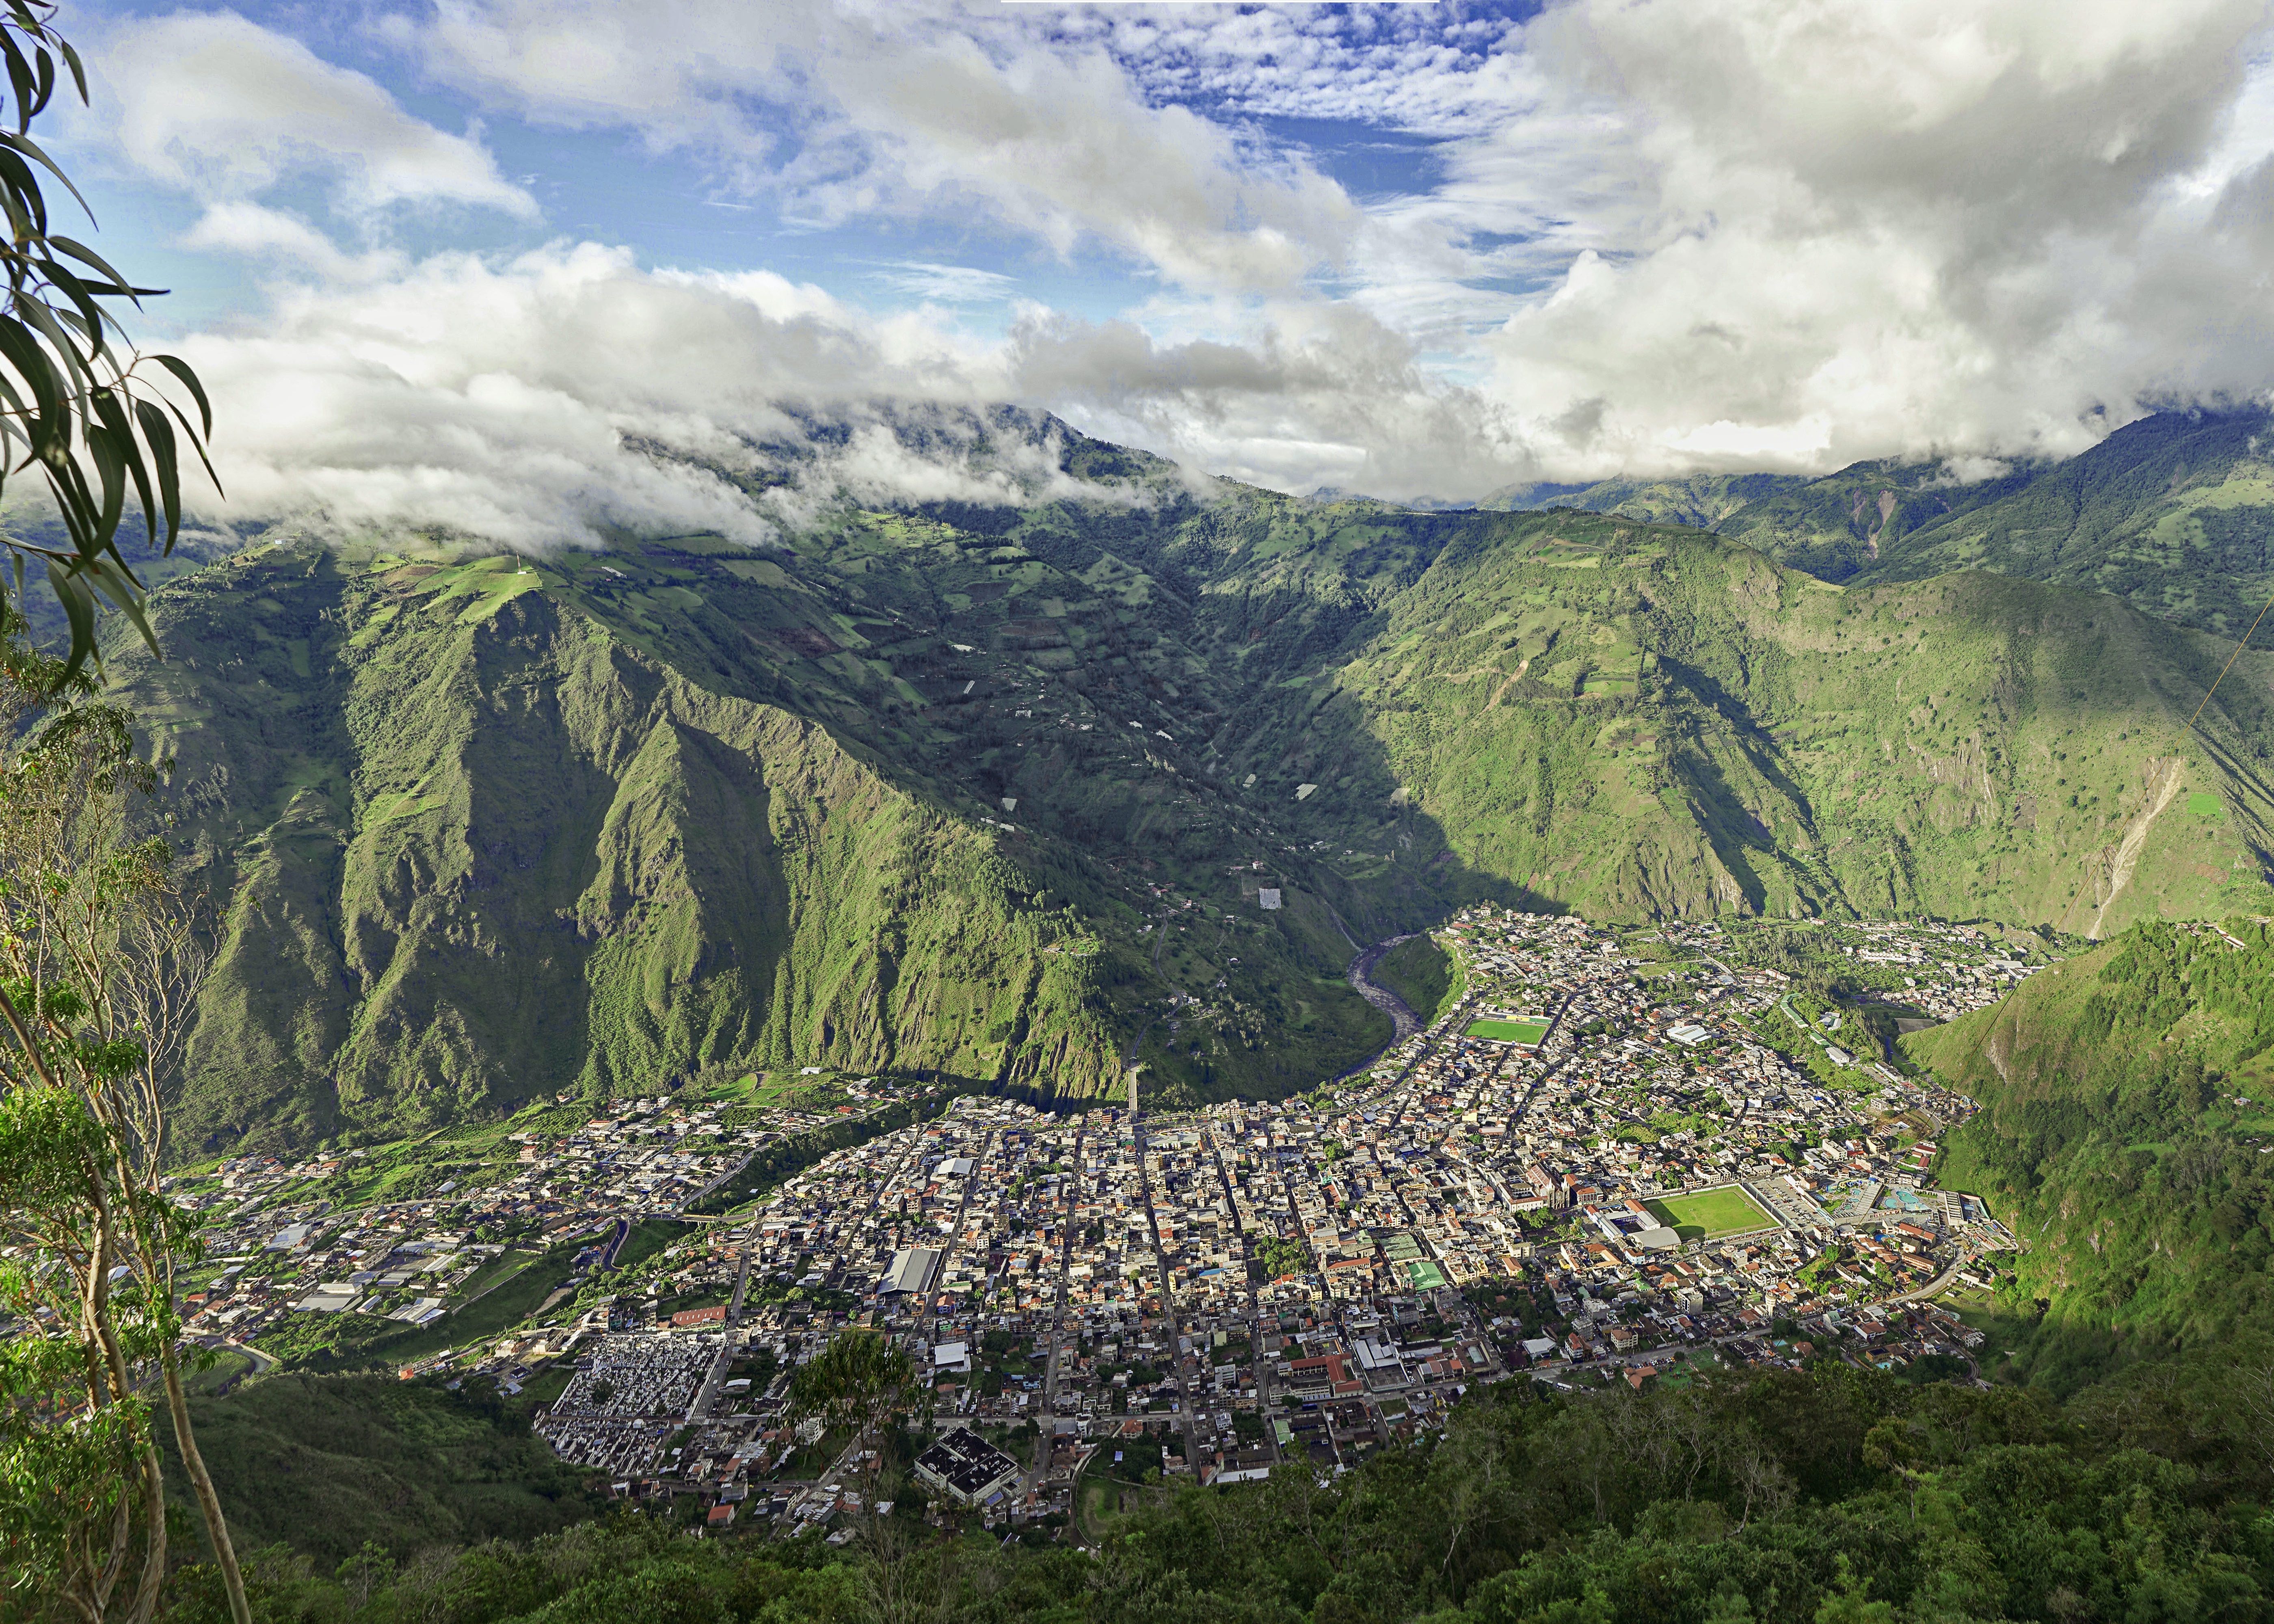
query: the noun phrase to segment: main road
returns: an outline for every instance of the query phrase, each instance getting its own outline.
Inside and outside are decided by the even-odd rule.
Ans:
[[[1148,1231],[1156,1258],[1163,1310],[1177,1380],[1186,1443],[1186,1461],[1196,1481],[1200,1469],[1199,1441],[1189,1379],[1186,1370],[1186,1350],[1177,1345],[1184,1340],[1176,1310],[1170,1262],[1160,1237],[1146,1151],[1142,1116],[1133,1109],[1132,1121]],[[1133,1074],[1132,1083],[1133,1102],[1136,1093]]]
[[[1055,1446],[1055,1401],[1060,1371],[1064,1318],[1067,1295],[1072,1240],[1081,1187],[1081,1150],[1087,1125],[1086,1117],[1079,1121],[1072,1154],[1072,1165],[1066,1177],[1065,1210],[1061,1222],[1061,1246],[1040,1418],[1046,1431],[1038,1440],[1024,1485],[1026,1495],[1030,1497],[1047,1466]]]
[[[960,1245],[973,1189],[980,1181],[979,1169],[984,1162],[995,1135],[990,1129],[982,1136],[977,1155],[971,1157],[972,1169],[962,1177],[962,1189],[954,1225],[941,1252],[939,1267],[943,1274],[956,1248]],[[929,1360],[931,1357],[929,1343],[930,1329],[940,1297],[945,1295],[936,1282],[931,1289],[928,1289],[916,1319],[915,1330],[919,1358]]]
[[[1275,1428],[1269,1425],[1271,1403],[1269,1380],[1271,1364],[1264,1357],[1260,1296],[1254,1276],[1254,1266],[1248,1259],[1247,1231],[1239,1214],[1239,1201],[1217,1144],[1214,1124],[1205,1124],[1202,1130],[1203,1139],[1219,1177],[1236,1235],[1239,1237],[1243,1268],[1249,1272],[1246,1279],[1248,1342],[1251,1368],[1255,1372],[1258,1412],[1265,1417],[1267,1444],[1274,1462],[1281,1458]]]

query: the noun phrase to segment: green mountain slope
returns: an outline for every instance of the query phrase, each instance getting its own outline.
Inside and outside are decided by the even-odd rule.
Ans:
[[[1954,483],[1939,461],[1909,464],[1889,460],[1859,462],[1832,475],[1752,501],[1718,518],[1713,528],[1796,568],[1826,580],[1843,581],[1872,569],[1898,552],[1906,538],[1948,525],[1960,516],[2029,487],[2041,466],[2022,463],[1992,477],[1964,484]],[[1947,565],[1949,569],[1978,567],[1979,560]]]
[[[1483,511],[1536,511],[1553,507],[1606,514],[1644,522],[1711,529],[1735,513],[1810,485],[1806,476],[1760,473],[1698,474],[1658,480],[1616,477],[1577,489],[1560,486],[1525,486],[1486,497],[1475,505]]]
[[[317,551],[298,549],[194,579],[166,594],[163,633],[181,653],[139,679],[155,732],[177,758],[176,811],[229,907],[217,965],[203,996],[182,1124],[192,1136],[223,1142],[250,1131],[328,1132],[338,1115],[433,1120],[512,1106],[547,1088],[629,1093],[715,1063],[785,1064],[825,1054],[840,1065],[933,1068],[1021,1080],[1014,1047],[1079,1093],[1113,1070],[1080,928],[997,851],[991,833],[892,786],[823,728],[773,707],[696,686],[546,596],[536,574],[494,557],[442,570],[359,571]]]
[[[1509,487],[1479,500],[1478,510],[1510,512],[1563,508],[1713,530],[1827,582],[1904,583],[1973,568],[2116,594],[2158,617],[2238,637],[2274,593],[2274,412],[2248,409],[2161,411],[2127,425],[2067,462],[2021,460],[1984,478],[1956,483],[1945,462],[1864,461],[1820,478],[1765,473],[1701,474],[1660,480],[1619,477],[1585,486],[1541,485]]]
[[[2158,412],[2120,429],[2090,449],[2059,464],[2022,461],[1984,480],[1954,484],[1942,462],[1870,461],[1815,480],[1771,474],[1713,474],[1657,481],[1617,478],[1585,488],[1525,487],[1483,500],[1480,508],[1525,511],[1555,506],[1713,530],[1824,580],[1893,583],[1975,568],[2115,594],[2162,618],[2238,637],[2274,593],[2274,413],[2251,409]]]
[[[1902,539],[2026,488],[2044,465],[2010,466],[1992,478],[1962,484],[1953,481],[1941,461],[1907,463],[1893,459],[1862,462],[1822,477],[1769,473],[1699,474],[1660,480],[1615,477],[1576,491],[1558,486],[1520,487],[1480,500],[1479,510],[1515,511],[1571,508],[1649,523],[1711,530],[1742,541],[1781,562],[1826,580],[1840,583],[1878,566]],[[1946,566],[1963,568],[1973,560]]]
[[[2183,729],[2225,650],[2106,600],[1983,575],[1865,592],[1842,592],[1712,538],[1567,515],[1464,522],[1427,570],[1340,657],[1258,695],[1224,740],[1224,775],[1279,806],[1299,844],[1327,844],[1326,860],[1380,918],[1489,880],[1516,885],[1534,902],[1612,916],[1735,909],[1753,913],[1933,912],[2112,930],[2140,914],[2188,914],[2263,896],[2274,814],[2267,772],[2270,658],[2246,656],[2191,744]]]
[[[839,510],[763,553],[697,537],[528,562],[407,541],[331,550],[285,538],[167,586],[155,599],[166,662],[122,649],[113,665],[178,766],[166,808],[227,916],[218,967],[203,996],[184,1123],[203,1142],[438,1122],[559,1091],[634,1092],[721,1064],[922,1071],[1081,1096],[1113,1088],[1133,1057],[1158,1099],[1287,1091],[1364,1060],[1389,1033],[1341,976],[1354,944],[1428,924],[1477,897],[1625,917],[1704,913],[1985,915],[2109,933],[2133,920],[2264,907],[2274,846],[2272,657],[2246,654],[2191,737],[2184,726],[2228,650],[2104,598],[1980,573],[1842,591],[1716,537],[1583,513],[1427,514],[1229,487],[1196,498],[1148,458],[1074,439],[1063,462],[1128,499],[890,513]]]
[[[2109,592],[2162,617],[2239,637],[2274,591],[2274,416],[2255,410],[2228,413],[2165,412],[2130,425],[2019,489],[1931,526],[1909,528],[1868,571],[1873,580],[1917,579],[1960,568],[1982,568]]]
[[[2142,924],[2098,951],[2034,977],[2000,1004],[1903,1040],[1912,1056],[1984,1103],[1983,1111],[1946,1138],[1939,1174],[1948,1184],[1984,1193],[2029,1249],[2014,1262],[2007,1307],[2025,1317],[2043,1316],[2043,1339],[2068,1361],[2218,1340],[2242,1327],[2274,1328],[2274,934],[2264,921],[2231,920],[2221,927]],[[2074,1375],[2057,1356],[2052,1375]]]

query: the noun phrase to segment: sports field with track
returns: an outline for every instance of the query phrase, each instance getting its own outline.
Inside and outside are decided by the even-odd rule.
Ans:
[[[1465,1036],[1536,1047],[1546,1035],[1547,1026],[1545,1022],[1515,1022],[1486,1019],[1472,1022],[1464,1031]]]
[[[1645,1203],[1664,1226],[1676,1229],[1684,1238],[1712,1238],[1771,1227],[1774,1220],[1740,1189],[1732,1184]]]

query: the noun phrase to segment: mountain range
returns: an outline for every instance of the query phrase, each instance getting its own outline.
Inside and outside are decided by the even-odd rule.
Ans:
[[[2113,432],[2090,451],[2065,462],[1979,459],[1864,462],[1818,479],[1780,474],[1698,475],[1660,480],[1614,479],[1585,487],[1512,487],[1479,505],[1507,511],[1562,507],[1713,530],[1823,579],[1870,586],[1975,568],[2112,593],[2163,618],[2239,637],[2274,592],[2274,414],[2255,409],[2157,412]]]
[[[772,546],[650,536],[530,559],[413,534],[322,538],[282,528],[155,593],[163,660],[119,644],[109,669],[176,765],[161,808],[215,906],[219,952],[201,1003],[180,1124],[192,1142],[290,1144],[509,1109],[543,1093],[623,1094],[729,1068],[810,1065],[930,1072],[1073,1098],[1121,1088],[1130,1064],[1163,1102],[1299,1088],[1367,1058],[1390,1027],[1343,979],[1354,946],[1427,925],[1474,898],[1612,917],[1937,914],[2107,936],[2135,920],[2267,909],[2274,843],[2274,654],[2241,652],[2223,635],[2268,571],[2255,431],[2243,418],[2150,419],[2067,463],[1954,487],[1916,467],[1593,491],[1540,511],[1432,511],[1212,484],[1033,415],[1001,410],[960,425],[958,453],[1020,472],[1026,493],[978,503],[823,504]],[[785,477],[716,470],[760,493]]]

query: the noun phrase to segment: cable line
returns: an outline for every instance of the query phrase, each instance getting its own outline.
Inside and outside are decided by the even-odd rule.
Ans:
[[[2225,675],[2248,644],[2270,609],[2274,609],[2274,598],[2270,598],[2268,605],[2262,609],[2233,653],[2199,704],[2196,712],[2191,716],[2188,726],[2193,731],[2195,721]]]

